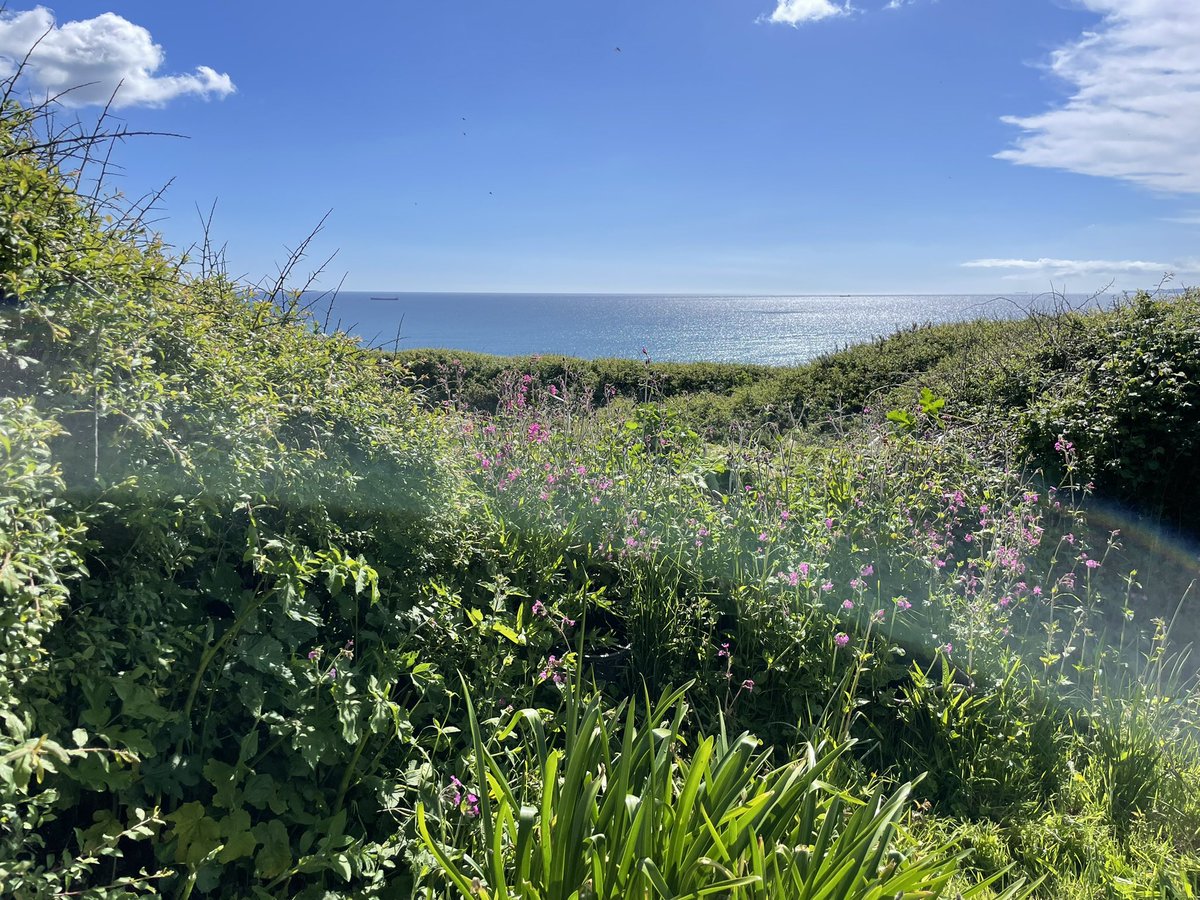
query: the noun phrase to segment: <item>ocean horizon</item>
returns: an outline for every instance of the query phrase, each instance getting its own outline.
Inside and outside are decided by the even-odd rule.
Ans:
[[[324,330],[349,332],[370,347],[408,349],[435,348],[509,356],[560,354],[586,358],[639,358],[644,353],[654,360],[734,362],[779,365],[799,364],[849,345],[869,341],[908,327],[983,318],[1010,319],[1065,303],[1076,308],[1105,305],[1120,295],[1050,294],[828,294],[794,295],[431,293],[374,291],[311,293],[302,298]]]

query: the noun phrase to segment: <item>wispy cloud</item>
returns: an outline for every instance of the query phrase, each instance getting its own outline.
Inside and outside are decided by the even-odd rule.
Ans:
[[[776,8],[770,15],[765,17],[766,21],[796,26],[800,24],[848,14],[853,10],[848,0],[843,5],[828,0],[778,0]]]
[[[114,13],[104,13],[94,18],[57,24],[53,12],[40,6],[28,11],[0,14],[0,77],[10,77],[32,47],[23,75],[31,88],[53,94],[70,90],[61,99],[64,104],[78,106],[105,104],[116,90],[113,106],[121,107],[139,105],[158,106],[183,95],[224,97],[236,90],[230,76],[203,65],[190,74],[156,75],[166,59],[162,47],[155,44],[149,31]]]
[[[1039,115],[1006,117],[1002,120],[1023,130],[1013,147],[996,155],[1017,164],[1061,169],[1130,181],[1157,191],[1200,193],[1200,37],[1200,4],[1195,0],[1080,0],[1083,7],[1104,16],[1098,27],[1051,54],[1049,70],[1075,88],[1069,100]]]
[[[1038,275],[1048,278],[1086,277],[1157,276],[1200,272],[1200,262],[1193,260],[1173,262],[1163,262],[1140,260],[1099,260],[1048,258],[1029,259],[1009,258],[986,258],[972,260],[962,263],[962,267],[1007,270],[1011,273],[1008,277],[1023,277],[1031,275]]]

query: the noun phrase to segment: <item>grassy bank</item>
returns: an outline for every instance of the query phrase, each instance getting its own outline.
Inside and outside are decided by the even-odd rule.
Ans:
[[[1191,897],[1200,889],[1198,695],[1168,624],[1142,605],[1138,554],[1091,520],[1093,491],[1163,479],[1182,492],[1194,387],[1196,296],[1168,303],[1142,298],[1107,316],[1059,318],[1050,341],[1031,340],[1044,321],[921,329],[792,370],[460,358],[460,365],[378,357],[343,335],[323,336],[282,291],[266,299],[202,265],[185,265],[134,219],[109,220],[48,157],[38,112],[8,106],[0,117],[0,858],[0,895],[29,897],[579,898]],[[720,402],[751,415],[743,429],[700,405]],[[854,416],[817,434],[834,411]]]

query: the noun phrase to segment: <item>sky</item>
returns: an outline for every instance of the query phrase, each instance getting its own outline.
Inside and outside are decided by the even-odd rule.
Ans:
[[[320,283],[368,291],[658,292],[719,294],[1088,292],[1200,284],[1200,2],[1189,0],[613,0],[598,2],[401,0],[344,4],[270,0],[198,3],[122,0],[35,5],[11,0],[0,18],[0,76],[39,39],[22,76],[23,89],[39,96],[75,87],[60,100],[85,120],[116,92],[113,113],[128,128],[186,135],[129,139],[118,152],[116,187],[132,198],[169,182],[155,226],[181,250],[199,238],[201,215],[214,206],[212,237],[226,245],[230,271],[253,281],[268,275],[328,212],[305,269],[336,252]]]

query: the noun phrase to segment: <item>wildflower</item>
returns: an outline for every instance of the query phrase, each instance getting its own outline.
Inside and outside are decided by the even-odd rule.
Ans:
[[[727,642],[720,644],[720,648],[717,654],[718,658],[728,658],[730,654],[729,649],[731,645]]]
[[[1100,566],[1100,562],[1094,559],[1088,559],[1085,563],[1086,567],[1090,569],[1095,569]]]
[[[953,649],[953,644],[948,642],[936,648],[941,652],[948,656],[952,655]]]
[[[319,648],[313,648],[308,654],[308,659],[311,661],[317,661],[321,658],[322,654],[322,650]]]
[[[836,645],[841,648],[845,647],[849,644],[850,640],[849,636],[845,632],[840,632],[835,635],[834,641]]]
[[[480,799],[475,793],[468,793],[466,796],[467,807],[466,814],[471,817],[478,817],[480,814]]]
[[[752,692],[755,686],[755,682],[751,679],[745,679],[742,684],[742,689],[748,692]]]
[[[785,509],[780,512],[780,517],[781,521],[786,522],[790,519],[790,510]]]
[[[788,579],[789,585],[794,587],[798,586],[800,574],[797,571],[793,570],[788,574]]]
[[[558,396],[558,390],[555,385],[550,385],[548,389],[550,394],[553,396]]]
[[[894,602],[898,610],[902,611],[906,611],[912,608],[911,602],[906,597],[898,597]]]
[[[761,543],[767,542],[769,539],[769,534],[766,532],[761,532],[758,536],[758,541]]]
[[[1035,586],[1031,592],[1034,596],[1041,596],[1044,590],[1039,586]]]
[[[327,674],[327,680],[333,681],[338,676],[338,671],[336,667],[332,667]]]
[[[831,581],[825,581],[821,586],[821,590],[824,592],[828,592],[832,591],[834,586]]]
[[[852,610],[856,607],[853,601],[849,599],[845,599],[842,604],[842,608],[847,611]]]
[[[536,600],[533,604],[531,610],[534,615],[544,617],[547,613],[546,607],[541,600]]]
[[[832,518],[827,517],[824,521],[824,525],[827,530],[832,530],[834,523]]]
[[[873,565],[867,564],[861,568],[860,573],[863,578],[871,577],[874,573]]]
[[[860,578],[855,578],[850,581],[849,585],[852,589],[859,590],[863,589],[865,586],[865,582]]]
[[[881,623],[885,620],[886,612],[884,609],[877,609],[872,615],[873,620],[877,623]]]
[[[798,568],[800,575],[807,579],[809,575],[810,571],[810,565],[807,563],[801,563]]]
[[[455,776],[451,776],[451,785],[449,789],[453,791],[453,805],[460,806],[462,802],[462,792],[465,785]]]

